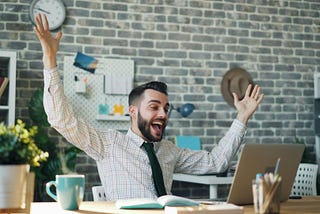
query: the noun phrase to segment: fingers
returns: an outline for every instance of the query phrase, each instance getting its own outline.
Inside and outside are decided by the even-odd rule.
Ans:
[[[245,97],[250,98],[252,98],[259,103],[263,100],[264,94],[261,93],[261,89],[260,86],[256,85],[255,85],[253,89],[252,88],[253,87],[252,84],[249,84],[246,90]],[[233,94],[234,98],[234,99],[236,103],[236,98],[237,96],[234,92]],[[252,90],[252,91],[251,93],[251,88]]]
[[[39,14],[41,13],[37,14],[36,19],[36,29],[35,27],[36,32],[40,34],[41,35],[42,35],[46,32],[49,32],[49,24],[47,18],[45,14]]]
[[[36,27],[37,31],[41,34],[43,34],[44,30],[44,27],[43,26],[41,14],[37,14],[36,19]]]
[[[234,99],[234,103],[235,105],[238,101],[239,103],[239,98],[237,94],[234,92],[232,92],[232,94]]]
[[[260,104],[264,97],[264,94],[260,94],[257,100],[258,103]]]
[[[260,86],[256,85],[255,86],[253,90],[252,89],[251,97],[259,103],[261,102],[264,96],[265,95],[261,93],[261,89]]]
[[[44,29],[45,31],[49,30],[49,25],[46,15],[42,14],[42,18],[44,19]]]
[[[260,87],[257,85],[255,85],[251,93],[251,97],[254,97],[252,98],[257,99],[258,94],[259,96]]]
[[[245,96],[250,97],[251,97],[257,100],[258,99],[261,92],[261,88],[257,85],[255,85],[251,93],[252,85],[253,84],[249,84],[246,91]]]
[[[44,27],[43,29],[42,20],[40,15],[39,13],[36,17],[35,22],[36,20],[36,27],[34,29],[39,40],[40,40],[40,42],[43,37]]]
[[[250,93],[252,88],[252,84],[249,84],[246,90],[245,95],[247,97],[251,96],[250,95]]]
[[[62,36],[62,32],[58,32],[56,36],[56,40],[59,42]]]

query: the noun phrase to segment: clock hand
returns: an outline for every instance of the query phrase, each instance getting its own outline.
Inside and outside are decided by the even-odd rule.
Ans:
[[[43,12],[47,14],[50,14],[50,12],[45,10],[41,8],[34,8],[36,9]]]

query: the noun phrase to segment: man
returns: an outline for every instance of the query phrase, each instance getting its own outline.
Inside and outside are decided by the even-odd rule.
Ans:
[[[43,53],[44,75],[44,105],[48,118],[49,123],[71,143],[83,150],[97,162],[98,172],[108,200],[114,200],[122,198],[155,198],[164,194],[170,194],[173,177],[173,173],[179,173],[200,174],[222,172],[228,168],[229,164],[239,147],[245,134],[247,121],[256,110],[263,98],[259,86],[255,86],[250,94],[253,86],[249,85],[244,98],[240,101],[236,94],[233,94],[238,113],[229,130],[211,152],[205,151],[188,151],[179,148],[171,142],[162,139],[165,128],[167,124],[169,107],[166,84],[156,81],[150,82],[133,89],[129,96],[129,112],[131,119],[131,126],[126,135],[112,129],[103,130],[97,129],[76,115],[64,94],[56,62],[56,57],[62,33],[58,32],[54,38],[50,33],[47,20],[45,15],[37,15],[35,32],[40,41]],[[160,164],[162,170],[160,174],[164,184],[164,190],[160,191],[155,178],[156,170],[150,168],[151,158],[147,152],[148,145],[154,145],[155,157]]]

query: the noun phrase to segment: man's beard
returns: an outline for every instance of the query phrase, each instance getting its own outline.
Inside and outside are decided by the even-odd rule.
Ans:
[[[143,136],[149,141],[147,142],[158,142],[162,140],[165,128],[164,126],[160,137],[161,138],[156,138],[152,136],[150,128],[150,124],[149,126],[147,119],[146,121],[141,115],[139,110],[138,115],[138,127]]]

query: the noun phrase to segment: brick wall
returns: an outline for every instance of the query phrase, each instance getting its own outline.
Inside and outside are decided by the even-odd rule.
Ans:
[[[249,129],[245,139],[246,142],[269,143],[273,142],[290,143],[294,142],[296,137],[303,139],[310,150],[314,150],[314,103],[313,74],[319,72],[320,42],[320,21],[319,16],[320,4],[319,0],[227,0],[223,1],[185,0],[166,1],[162,0],[68,0],[64,0],[67,7],[67,18],[61,30],[64,34],[58,58],[59,67],[63,69],[63,57],[79,51],[95,57],[112,57],[124,59],[131,59],[135,61],[135,83],[139,84],[150,80],[160,80],[168,83],[171,102],[177,106],[186,102],[193,102],[196,107],[195,112],[186,119],[179,116],[177,112],[172,113],[166,137],[172,139],[174,135],[200,135],[204,149],[211,149],[227,130],[236,113],[234,109],[226,104],[220,92],[220,83],[225,72],[233,67],[241,67],[249,71],[255,82],[261,85],[266,96],[260,107],[248,125]],[[27,106],[31,95],[35,89],[43,85],[41,55],[40,47],[28,17],[28,11],[31,0],[6,0],[0,2],[0,49],[16,50],[18,54],[16,117],[29,121]],[[90,186],[99,183],[95,162],[84,155],[79,158],[77,170],[88,175],[87,199],[91,199]],[[190,185],[188,190],[184,184],[175,183],[174,192],[196,197],[208,195],[208,190],[200,191],[206,187]],[[65,141],[51,129],[50,135],[58,141]]]

